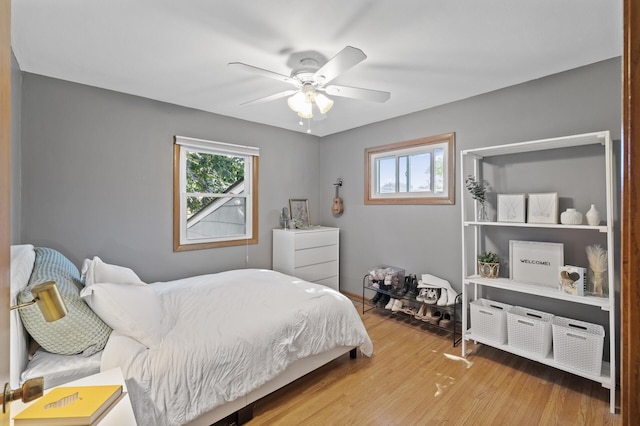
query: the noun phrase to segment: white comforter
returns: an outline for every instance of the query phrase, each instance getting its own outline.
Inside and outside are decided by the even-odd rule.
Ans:
[[[372,355],[372,343],[352,302],[336,291],[273,271],[247,269],[194,277],[151,285],[159,296],[164,314],[173,326],[157,348],[151,349],[115,333],[106,346],[102,359],[102,369],[121,367],[132,399],[135,413],[140,424],[167,425],[182,424],[217,406],[247,394],[284,371],[287,366],[296,360],[341,346],[358,346],[366,357]]]

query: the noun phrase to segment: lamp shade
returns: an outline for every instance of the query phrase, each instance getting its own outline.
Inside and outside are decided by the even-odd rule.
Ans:
[[[33,301],[10,307],[10,310],[19,309],[36,304],[40,310],[46,322],[51,322],[56,321],[62,318],[67,314],[67,310],[56,283],[52,281],[48,281],[37,285],[32,288],[31,292],[34,298]]]
[[[306,102],[306,98],[305,94],[300,91],[293,95],[294,96],[289,97],[287,101],[288,105],[293,111],[298,112],[302,111],[305,106]]]
[[[58,288],[55,282],[50,281],[34,286],[31,290],[32,295],[44,317],[47,322],[52,322],[61,319],[67,314],[67,310]]]
[[[328,98],[328,97],[321,93],[317,93],[315,97],[315,102],[317,105],[319,109],[322,114],[326,114],[332,107],[334,103],[334,101]]]

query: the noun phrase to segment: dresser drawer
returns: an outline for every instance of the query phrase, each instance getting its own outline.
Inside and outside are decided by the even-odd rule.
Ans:
[[[328,278],[322,279],[315,282],[315,283],[327,286],[337,291],[339,291],[339,283],[338,276],[334,276]]]
[[[314,247],[330,245],[336,245],[338,242],[338,233],[334,231],[325,231],[321,232],[309,232],[297,234],[295,236],[295,250],[299,250]]]
[[[329,246],[324,246],[299,250],[296,250],[294,255],[296,267],[301,267],[321,263],[338,260],[338,253],[336,245],[327,245]]]
[[[300,267],[295,268],[294,276],[301,278],[307,281],[316,282],[327,278],[332,277],[337,275],[338,267],[337,261],[332,261],[324,263]]]

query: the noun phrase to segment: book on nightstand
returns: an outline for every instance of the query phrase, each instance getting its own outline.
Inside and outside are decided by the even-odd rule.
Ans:
[[[68,387],[62,386],[53,389],[14,417],[14,425],[19,426],[37,426],[41,425],[52,426],[89,426],[95,423],[111,406],[122,394],[122,385],[105,385],[103,386],[78,386]]]

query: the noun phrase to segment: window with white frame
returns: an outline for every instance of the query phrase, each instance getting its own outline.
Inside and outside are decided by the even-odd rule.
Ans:
[[[249,244],[256,244],[258,240],[258,220],[257,216],[258,196],[257,186],[259,149],[254,147],[176,136],[174,147],[174,250],[179,251]]]
[[[365,204],[455,204],[455,185],[454,176],[455,158],[454,133],[436,136],[365,149],[366,183]]]

